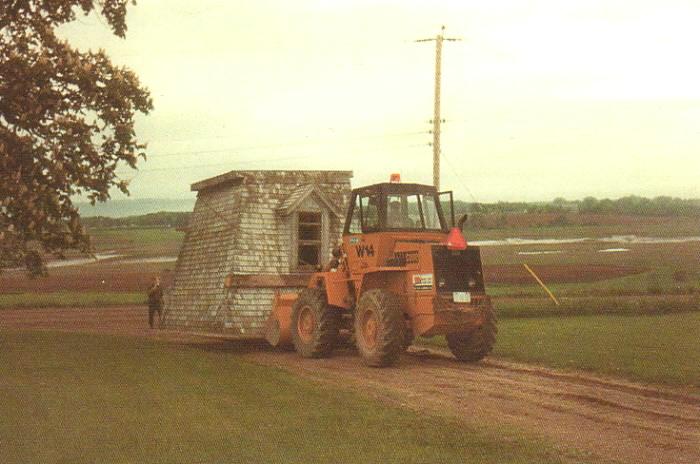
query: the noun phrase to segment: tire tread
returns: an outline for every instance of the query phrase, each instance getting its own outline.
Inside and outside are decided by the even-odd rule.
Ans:
[[[341,312],[335,308],[328,306],[326,296],[323,290],[316,288],[307,288],[302,291],[292,308],[292,322],[291,327],[292,337],[295,349],[302,357],[311,358],[320,358],[330,356],[336,344],[339,331]],[[297,327],[299,312],[303,307],[309,305],[314,312],[317,323],[317,329],[314,334],[313,340],[308,343],[303,342],[299,337]]]

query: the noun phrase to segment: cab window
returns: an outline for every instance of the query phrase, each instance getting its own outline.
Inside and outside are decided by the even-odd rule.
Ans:
[[[387,216],[386,227],[396,229],[412,229],[420,226],[421,222],[419,210],[417,206],[418,202],[418,195],[389,194],[387,197]]]
[[[355,202],[353,206],[352,214],[348,230],[348,233],[353,234],[358,234],[362,232],[361,225],[360,197],[355,195]]]
[[[363,196],[360,197],[361,206],[362,226],[363,233],[379,229],[379,195],[373,194],[375,195]]]
[[[431,195],[422,195],[422,200],[423,214],[425,222],[425,228],[430,229],[441,229],[440,219],[437,208],[436,203],[436,198]]]
[[[442,226],[438,209],[434,195],[426,194],[401,194],[397,193],[387,195],[386,227],[389,229],[420,230],[426,229],[431,230],[441,230]]]

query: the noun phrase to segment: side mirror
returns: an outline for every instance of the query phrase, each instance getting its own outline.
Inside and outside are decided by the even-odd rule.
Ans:
[[[457,226],[456,226],[458,229],[463,231],[464,225],[468,219],[468,215],[466,214],[465,214],[461,216],[457,223]]]

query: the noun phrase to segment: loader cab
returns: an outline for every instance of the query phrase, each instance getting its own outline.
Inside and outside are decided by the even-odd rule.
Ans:
[[[433,186],[418,184],[390,183],[381,183],[353,190],[349,209],[344,230],[344,235],[363,234],[381,232],[401,232],[418,233],[422,232],[447,233],[454,220],[452,192],[444,192],[438,193]],[[445,210],[447,210],[451,224],[446,219]]]

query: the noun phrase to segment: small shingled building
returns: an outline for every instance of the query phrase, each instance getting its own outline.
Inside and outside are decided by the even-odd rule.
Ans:
[[[197,192],[197,199],[177,262],[172,285],[166,292],[163,328],[255,338],[263,336],[264,324],[271,310],[273,298],[277,292],[297,291],[306,286],[310,272],[329,261],[332,248],[341,241],[346,206],[350,198],[352,171],[295,171],[233,171],[192,184],[191,189]]]

